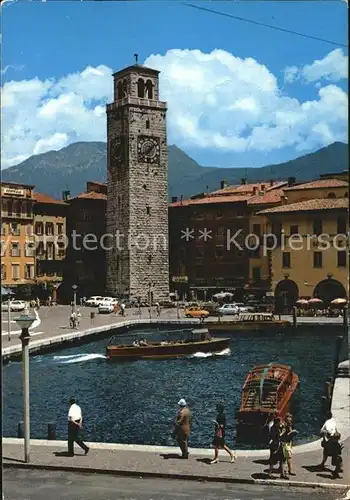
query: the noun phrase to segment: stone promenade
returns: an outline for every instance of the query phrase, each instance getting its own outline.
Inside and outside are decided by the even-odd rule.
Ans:
[[[350,473],[348,467],[350,460],[350,439],[346,439],[343,454],[345,468],[344,475],[339,479],[332,479],[330,461],[323,472],[316,466],[321,462],[322,451],[321,447],[306,453],[298,453],[293,456],[296,475],[287,480],[281,480],[277,471],[274,480],[269,480],[267,474],[268,467],[267,462],[268,454],[267,450],[255,451],[237,451],[236,463],[230,464],[228,455],[221,451],[220,462],[214,465],[209,465],[214,451],[208,450],[190,449],[190,456],[188,460],[179,459],[178,448],[167,448],[146,446],[88,443],[91,449],[86,457],[76,445],[76,455],[72,457],[67,456],[66,443],[61,441],[45,441],[33,440],[31,448],[31,459],[30,464],[23,463],[23,440],[4,438],[3,443],[3,458],[5,467],[25,467],[49,470],[63,470],[99,473],[139,477],[166,477],[176,479],[186,479],[225,482],[281,484],[295,486],[318,486],[330,488],[340,487],[345,489],[350,486]]]

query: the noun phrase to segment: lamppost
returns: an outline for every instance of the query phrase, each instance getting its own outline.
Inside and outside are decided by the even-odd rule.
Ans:
[[[78,287],[75,283],[73,286],[72,284],[73,294],[73,308],[72,312],[75,313],[76,311],[76,291]]]
[[[29,329],[35,320],[36,318],[27,312],[25,312],[15,319],[16,323],[21,329],[21,333],[20,338],[22,345],[23,382],[24,408],[24,448],[25,462],[29,464],[30,458],[30,414],[29,391],[29,344],[30,336]]]

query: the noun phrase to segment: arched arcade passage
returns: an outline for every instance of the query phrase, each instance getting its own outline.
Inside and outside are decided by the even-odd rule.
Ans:
[[[320,298],[327,307],[331,301],[337,298],[346,298],[347,295],[344,286],[338,281],[334,279],[330,278],[321,281],[316,285],[313,294],[314,298]]]
[[[277,313],[290,312],[298,299],[299,293],[298,287],[296,283],[292,280],[288,279],[284,279],[279,282],[276,287],[275,292],[275,310]]]

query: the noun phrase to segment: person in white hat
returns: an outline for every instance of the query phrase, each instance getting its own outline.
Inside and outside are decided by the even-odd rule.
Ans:
[[[189,452],[188,451],[188,438],[190,434],[190,425],[191,413],[187,406],[186,400],[182,397],[178,402],[179,410],[175,422],[175,427],[173,437],[176,438],[178,444],[181,450],[183,459],[188,459]]]

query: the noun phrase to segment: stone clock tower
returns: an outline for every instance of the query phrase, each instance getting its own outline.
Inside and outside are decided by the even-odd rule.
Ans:
[[[136,64],[114,74],[114,102],[107,105],[107,128],[108,146],[107,161],[108,171],[107,232],[111,235],[107,257],[107,289],[111,293],[154,302],[167,299],[169,292],[168,229],[168,184],[167,180],[168,160],[166,129],[166,118],[167,104],[159,100],[159,71]]]

